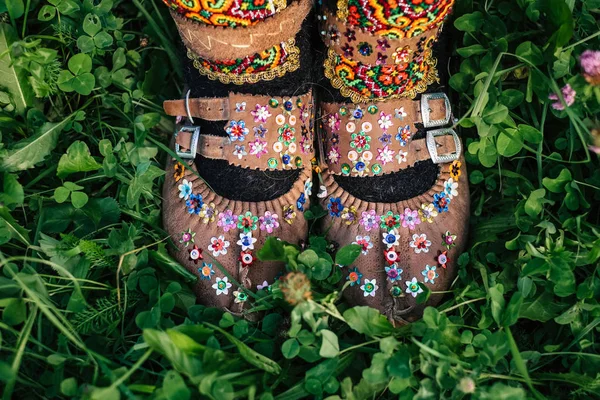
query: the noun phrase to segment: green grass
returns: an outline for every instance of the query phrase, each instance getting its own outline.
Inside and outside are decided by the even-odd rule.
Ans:
[[[0,170],[3,190],[0,194],[0,383],[3,399],[60,398],[249,399],[342,398],[489,399],[600,398],[599,307],[600,289],[600,167],[597,155],[588,150],[600,113],[600,87],[589,85],[579,71],[578,56],[587,48],[600,49],[600,1],[529,0],[457,2],[452,43],[456,54],[450,85],[458,101],[455,108],[466,149],[472,200],[469,250],[458,259],[459,274],[441,307],[427,309],[422,321],[395,330],[375,309],[349,307],[339,300],[339,272],[332,262],[353,258],[352,246],[329,256],[326,241],[315,233],[305,251],[270,240],[261,256],[286,259],[289,270],[308,272],[314,299],[291,308],[284,300],[280,287],[250,295],[252,309],[266,311],[261,321],[251,322],[198,304],[188,285],[196,279],[167,255],[168,236],[160,227],[162,171],[173,121],[163,116],[161,102],[180,95],[182,81],[174,44],[177,38],[165,7],[157,0],[111,1],[45,0],[10,0],[0,3]],[[577,92],[575,103],[563,111],[554,110],[548,98],[568,82]],[[309,218],[319,217],[319,209],[311,209]]]

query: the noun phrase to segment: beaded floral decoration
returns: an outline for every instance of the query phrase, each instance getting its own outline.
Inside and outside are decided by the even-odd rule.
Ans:
[[[433,37],[426,40],[420,41],[416,50],[419,54],[410,62],[379,64],[366,64],[354,61],[344,55],[337,54],[333,49],[329,49],[327,58],[324,63],[324,72],[326,77],[330,79],[332,86],[340,91],[343,96],[348,97],[355,103],[363,103],[371,101],[383,101],[388,99],[405,97],[412,98],[426,90],[428,85],[438,81],[436,66],[436,60],[432,55],[431,48],[435,40]]]
[[[295,44],[295,39],[292,38],[259,53],[246,57],[233,60],[210,60],[202,58],[189,49],[187,55],[193,62],[194,67],[202,74],[213,80],[218,80],[224,84],[234,83],[238,85],[271,80],[282,76],[289,72],[292,72],[298,69],[300,65],[299,56],[300,50]]]
[[[197,0],[162,0],[171,10],[184,17],[209,25],[232,27],[247,26],[253,25],[258,22],[273,15],[286,7],[286,0],[280,0],[267,1],[263,0],[219,0],[215,1]]]
[[[411,232],[415,232],[409,240],[409,246],[417,254],[425,254],[429,253],[433,238],[428,238],[426,234],[417,233],[419,225],[433,223],[435,218],[440,214],[448,211],[453,198],[458,197],[458,179],[461,174],[461,161],[455,161],[447,166],[450,177],[443,183],[441,192],[434,194],[432,203],[423,203],[416,211],[406,207],[403,212],[396,214],[390,210],[380,215],[374,210],[363,211],[360,215],[356,216],[356,221],[365,232],[381,229],[381,242],[385,245],[384,256],[387,264],[384,268],[388,280],[395,285],[402,281],[403,270],[398,265],[400,255],[397,248],[400,244],[402,237],[398,231],[399,227],[406,228]],[[440,271],[445,269],[450,261],[448,257],[448,250],[455,246],[457,236],[447,231],[434,243],[448,249],[444,251],[440,250],[431,258],[435,263],[427,264],[421,272],[421,283],[434,285]],[[356,214],[356,209],[352,206],[348,207],[343,205],[341,198],[330,197],[327,204],[328,213],[330,217],[343,219],[343,213],[350,209]],[[373,246],[370,235],[358,235],[353,243],[361,246],[361,253],[366,255]],[[415,297],[423,291],[418,282],[417,278],[413,277],[410,281],[405,282],[406,292]],[[364,279],[365,284],[360,288],[365,296],[373,296],[378,287],[375,280]],[[359,285],[363,276],[356,267],[349,270],[347,278],[350,282],[350,286]],[[389,293],[394,297],[402,296],[402,290],[396,286],[392,286]]]
[[[401,1],[393,0],[339,0],[337,16],[351,25],[359,27],[373,33],[393,38],[414,37],[425,31],[439,27],[450,13],[455,0],[405,0]]]

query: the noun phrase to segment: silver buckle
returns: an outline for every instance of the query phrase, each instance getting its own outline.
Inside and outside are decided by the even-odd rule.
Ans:
[[[200,127],[190,126],[182,126],[175,134],[175,138],[182,132],[188,132],[191,134],[190,139],[189,151],[181,151],[181,146],[175,142],[175,151],[177,155],[181,158],[186,159],[195,159],[197,151],[200,132]]]
[[[449,99],[445,93],[441,92],[439,93],[435,93],[423,94],[421,97],[421,115],[424,128],[428,128],[437,127],[445,125],[449,123],[451,119],[451,107]],[[444,99],[446,113],[445,114],[445,118],[442,120],[431,120],[430,117],[431,110],[429,106],[429,101],[438,99]]]
[[[430,154],[431,159],[434,164],[447,163],[452,162],[459,159],[461,155],[462,150],[462,146],[459,138],[456,132],[451,128],[443,128],[445,129],[432,130],[427,132],[426,141],[428,150]],[[447,135],[452,135],[455,145],[455,152],[441,155],[438,155],[437,149],[437,145],[435,139],[437,137],[444,136]]]

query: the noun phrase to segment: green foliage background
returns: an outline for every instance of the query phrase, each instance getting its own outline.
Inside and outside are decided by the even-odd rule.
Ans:
[[[196,279],[167,255],[168,235],[160,229],[160,190],[172,121],[162,114],[161,101],[178,97],[181,90],[180,64],[175,53],[176,32],[159,0],[0,0],[0,170],[3,190],[0,194],[0,384],[4,398],[83,398],[230,399],[369,398],[462,399],[590,398],[600,396],[599,324],[600,174],[598,156],[588,150],[600,110],[600,87],[587,84],[576,61],[585,48],[600,49],[600,0],[459,1],[456,6],[453,36],[457,62],[450,81],[466,147],[472,198],[470,246],[459,260],[459,274],[441,307],[427,309],[422,321],[395,329],[377,311],[362,307],[350,308],[339,300],[339,271],[335,263],[356,257],[350,246],[332,255],[325,239],[313,234],[306,250],[271,240],[260,255],[285,260],[292,271],[304,271],[312,280],[313,300],[291,307],[284,301],[280,287],[250,295],[253,309],[266,311],[263,318],[253,322],[198,305],[188,285]],[[576,102],[564,111],[552,110],[548,95],[568,83],[577,91]]]

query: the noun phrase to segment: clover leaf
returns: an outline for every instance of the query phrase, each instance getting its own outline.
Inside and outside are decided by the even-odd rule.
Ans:
[[[68,70],[62,70],[59,75],[58,80],[58,85],[60,89],[67,93],[75,91],[76,92],[83,95],[89,95],[93,89],[95,84],[95,77],[90,72],[92,68],[92,60],[87,54],[77,54],[69,59],[68,64]]]

